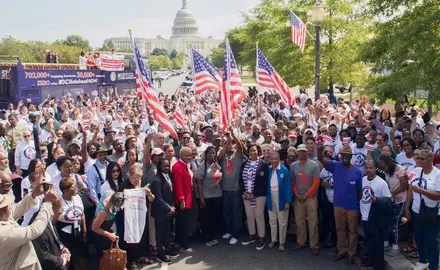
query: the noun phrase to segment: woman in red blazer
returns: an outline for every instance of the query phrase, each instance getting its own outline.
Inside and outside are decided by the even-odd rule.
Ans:
[[[192,150],[187,147],[183,147],[180,151],[180,159],[172,168],[174,200],[177,207],[177,234],[176,238],[178,239],[180,246],[180,252],[191,253],[196,252],[191,248],[189,248],[189,209],[191,209],[192,203],[192,180],[193,174],[190,167],[192,156]]]

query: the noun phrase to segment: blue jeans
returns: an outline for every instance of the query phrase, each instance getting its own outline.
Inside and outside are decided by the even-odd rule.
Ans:
[[[235,191],[223,191],[223,213],[227,227],[227,233],[230,233],[234,239],[238,237],[242,222],[243,205],[242,198],[242,192],[239,190]]]
[[[435,228],[432,228],[425,225],[419,220],[419,214],[412,211],[412,217],[413,229],[417,246],[417,250],[419,255],[419,263],[429,263],[429,268],[427,269],[433,270],[433,269],[437,270],[439,263],[439,246],[440,224],[440,217],[437,215],[437,220]]]

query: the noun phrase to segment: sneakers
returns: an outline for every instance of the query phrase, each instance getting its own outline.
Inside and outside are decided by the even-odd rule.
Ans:
[[[166,256],[171,259],[175,259],[175,258],[179,257],[179,253],[178,255],[177,253],[173,251],[170,251],[166,253]]]
[[[260,251],[264,249],[265,245],[264,241],[259,241],[256,246],[256,250]]]
[[[389,253],[388,251],[388,256],[391,257],[398,256],[396,255],[400,254],[400,250],[398,249],[390,249]]]
[[[415,264],[412,269],[415,270],[424,270],[428,269],[429,264],[427,263],[421,263],[419,262]]]
[[[209,247],[211,247],[217,245],[218,245],[218,241],[217,240],[213,240],[211,241],[205,242],[205,245]]]
[[[226,233],[221,237],[224,239],[229,239],[232,235],[228,233]]]
[[[191,248],[186,249],[182,248],[180,248],[179,252],[182,253],[192,254],[195,253],[195,250]]]
[[[237,244],[238,240],[236,238],[232,237],[229,242],[230,245],[234,245]]]
[[[246,246],[247,245],[254,243],[256,241],[255,238],[249,238],[248,240],[242,241],[242,245]]]
[[[171,263],[171,260],[166,256],[158,256],[158,260],[163,263],[169,263],[167,264]]]

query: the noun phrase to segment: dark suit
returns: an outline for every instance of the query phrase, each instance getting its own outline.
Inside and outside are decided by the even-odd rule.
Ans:
[[[38,258],[42,267],[42,269],[47,270],[63,270],[67,269],[63,265],[63,260],[61,257],[61,252],[62,244],[59,239],[58,235],[56,235],[56,230],[54,227],[55,235],[50,227],[49,223],[44,232],[39,237],[32,241]]]
[[[174,205],[173,190],[165,178],[162,173],[158,173],[154,179],[150,187],[151,191],[154,195],[155,199],[152,203],[151,212],[151,216],[155,218],[156,236],[156,242],[159,254],[160,255],[164,255],[170,250],[171,244],[170,237],[172,222],[172,217],[167,215],[171,212],[171,209]],[[172,182],[171,174],[169,174],[171,180]]]

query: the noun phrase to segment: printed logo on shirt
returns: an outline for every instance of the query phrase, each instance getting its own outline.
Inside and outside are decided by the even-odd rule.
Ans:
[[[29,147],[26,147],[23,151],[24,156],[28,159],[32,159],[32,158],[35,153],[35,149],[31,147],[27,146]]]
[[[365,162],[366,158],[365,154],[358,152],[356,153],[354,153],[354,165],[358,167],[364,167]]]
[[[371,202],[371,196],[374,196],[374,192],[371,187],[372,186],[364,186],[362,190],[362,194],[361,203],[366,204],[370,204]]]
[[[67,221],[71,221],[80,220],[82,216],[82,211],[80,207],[75,205],[73,206],[68,208],[65,213],[64,215],[64,219]]]
[[[423,178],[420,181],[420,177],[416,177],[418,178],[413,178],[415,179],[411,181],[411,185],[415,184],[414,183],[421,188],[426,190],[427,188],[427,179]]]

